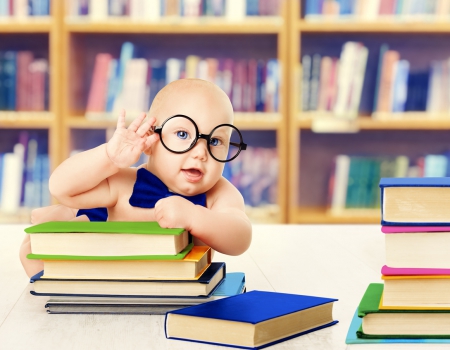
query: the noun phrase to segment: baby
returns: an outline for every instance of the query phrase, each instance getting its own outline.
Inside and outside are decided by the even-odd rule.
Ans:
[[[222,253],[230,255],[239,255],[246,251],[251,243],[252,229],[251,224],[244,210],[244,201],[237,189],[222,176],[225,162],[234,159],[246,146],[239,131],[233,125],[233,109],[228,97],[222,90],[212,83],[197,79],[182,79],[170,83],[157,94],[149,111],[149,119],[145,121],[145,112],[125,128],[125,111],[120,112],[115,133],[107,143],[100,146],[75,155],[62,163],[52,174],[49,182],[51,194],[63,205],[51,207],[44,213],[43,218],[57,217],[61,220],[72,220],[76,212],[73,208],[86,208],[107,207],[109,221],[157,221],[161,227],[172,228],[183,227],[193,235],[195,244],[205,244]],[[29,237],[25,237],[19,256],[29,277],[43,269],[42,261],[30,260],[25,258],[30,251]],[[130,168],[139,158],[142,152],[149,156],[148,162],[137,168]],[[80,221],[86,218],[78,217]]]

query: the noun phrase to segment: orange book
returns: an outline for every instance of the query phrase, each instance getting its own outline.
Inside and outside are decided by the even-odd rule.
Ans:
[[[30,76],[29,67],[33,60],[33,53],[30,51],[19,51],[17,54],[17,69],[16,102],[16,110],[21,111],[27,111],[31,110],[31,105]]]
[[[395,73],[394,68],[396,64],[399,60],[400,56],[399,52],[392,50],[387,50],[383,57],[381,76],[377,105],[377,112],[391,112],[392,98],[392,91],[394,82],[394,78]]]

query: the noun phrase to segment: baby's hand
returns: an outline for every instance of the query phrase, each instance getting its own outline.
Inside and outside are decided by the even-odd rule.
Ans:
[[[176,195],[159,200],[156,204],[154,209],[155,219],[161,227],[166,228],[183,228],[189,231],[191,227],[192,213],[195,208],[194,204],[186,199]]]
[[[144,150],[148,148],[158,139],[159,135],[157,134],[151,134],[149,137],[149,128],[156,122],[154,117],[143,123],[143,121],[147,115],[143,113],[132,122],[128,128],[125,127],[125,111],[121,110],[117,123],[117,127],[112,137],[108,142],[106,146],[107,153],[112,162],[119,168],[126,168],[134,164],[139,158]]]

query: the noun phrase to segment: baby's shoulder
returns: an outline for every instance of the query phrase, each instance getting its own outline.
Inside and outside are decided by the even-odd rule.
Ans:
[[[117,173],[113,175],[109,178],[110,184],[115,187],[119,187],[128,186],[136,181],[136,175],[138,168],[121,168]]]

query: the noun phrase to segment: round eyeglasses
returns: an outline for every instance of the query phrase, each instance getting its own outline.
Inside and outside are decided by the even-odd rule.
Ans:
[[[243,141],[241,132],[234,126],[230,124],[221,124],[217,126],[208,134],[200,134],[195,122],[190,117],[183,115],[176,115],[165,120],[161,126],[155,126],[151,127],[152,131],[160,135],[160,139],[164,147],[169,151],[175,153],[185,153],[192,149],[196,144],[199,139],[205,139],[207,143],[207,148],[210,155],[218,162],[228,162],[236,158],[242,150],[246,150],[247,146]]]

